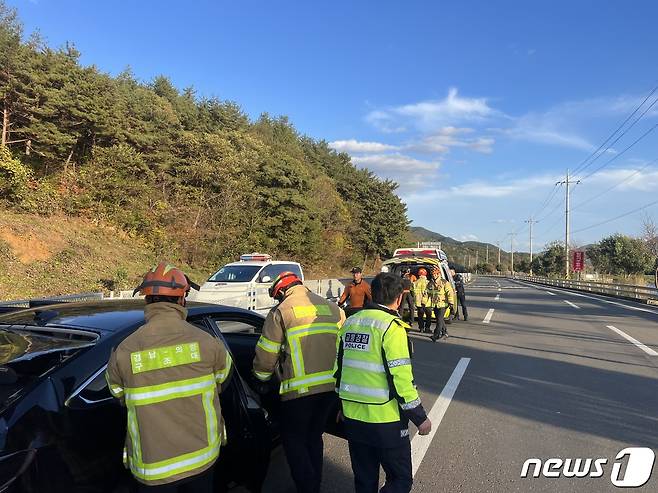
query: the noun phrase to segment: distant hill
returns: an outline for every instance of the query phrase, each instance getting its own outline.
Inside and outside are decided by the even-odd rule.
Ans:
[[[474,241],[470,241],[462,242],[450,237],[434,232],[422,227],[412,226],[409,229],[409,247],[414,243],[426,241],[440,241],[442,245],[442,250],[448,255],[449,261],[457,266],[463,266],[468,267],[470,258],[470,264],[473,268],[476,263],[483,264],[486,262],[488,256],[489,263],[495,267],[498,262],[498,247],[492,244]],[[508,268],[510,260],[510,253],[501,248],[500,255],[500,261],[504,269]],[[529,259],[529,253],[521,252],[515,252],[514,255],[515,264],[521,260],[525,259]]]

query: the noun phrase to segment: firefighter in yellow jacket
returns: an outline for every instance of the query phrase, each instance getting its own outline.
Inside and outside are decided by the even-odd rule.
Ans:
[[[402,298],[403,288],[400,278],[390,273],[379,273],[372,282],[373,303],[355,315],[347,319],[340,332],[337,358],[336,385],[341,401],[352,466],[355,478],[355,493],[391,492],[408,493],[413,484],[410,442],[408,424],[410,419],[417,427],[420,435],[427,435],[431,430],[431,423],[424,410],[414,382],[406,330],[409,326],[401,320],[397,311]],[[379,491],[379,471],[381,465],[386,473],[386,485]]]
[[[445,320],[446,314],[454,313],[455,307],[455,293],[450,282],[446,280],[441,276],[441,272],[439,268],[433,269],[430,291],[430,301],[436,320],[436,326],[431,339],[434,342],[443,337],[448,337],[448,333]]]
[[[427,271],[425,268],[421,267],[418,271],[418,278],[413,284],[413,290],[417,313],[418,324],[420,332],[430,332],[432,314],[427,291],[428,284]]]
[[[232,363],[231,357],[222,343],[204,331],[186,322],[185,298],[191,287],[198,289],[183,272],[173,266],[163,262],[144,275],[143,283],[135,290],[146,296],[145,318],[146,323],[125,339],[111,354],[106,375],[111,394],[126,405],[128,417],[124,461],[138,481],[140,492],[179,491],[211,492],[213,488],[212,467],[219,455],[225,434],[218,393],[231,374]]]
[[[291,272],[284,272],[274,280],[270,289],[270,296],[281,302],[269,312],[265,321],[262,334],[257,344],[253,368],[254,377],[261,382],[268,382],[276,371],[280,382],[281,408],[281,432],[282,444],[298,492],[319,493],[322,474],[323,456],[323,443],[322,436],[330,412],[337,407],[334,373],[336,343],[338,331],[345,319],[343,311],[335,304],[309,291],[298,276]]]

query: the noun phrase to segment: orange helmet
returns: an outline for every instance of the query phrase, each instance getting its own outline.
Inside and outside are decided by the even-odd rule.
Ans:
[[[278,275],[274,280],[269,290],[269,296],[276,299],[280,295],[282,291],[294,284],[297,283],[301,284],[301,279],[294,273],[289,271],[285,271]]]
[[[418,271],[418,275],[421,276],[427,276],[427,270],[424,268],[420,268]]]
[[[145,296],[158,296],[185,297],[191,288],[199,290],[199,286],[192,282],[181,270],[166,262],[161,262],[144,275],[142,283],[134,290],[133,295],[138,292]]]

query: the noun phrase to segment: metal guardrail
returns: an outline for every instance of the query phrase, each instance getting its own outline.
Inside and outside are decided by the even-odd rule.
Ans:
[[[0,301],[0,308],[16,309],[25,308],[33,308],[58,303],[85,301],[103,300],[104,296],[102,292],[98,292],[96,293],[83,293],[70,295],[58,296],[25,300]]]
[[[532,276],[515,275],[510,279],[516,279],[539,284],[592,293],[633,300],[652,305],[658,305],[658,289],[645,286],[607,283],[559,279],[554,279]]]

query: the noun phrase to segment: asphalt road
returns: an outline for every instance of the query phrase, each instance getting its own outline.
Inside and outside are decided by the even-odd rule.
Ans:
[[[449,324],[450,338],[433,344],[425,335],[413,334],[415,346],[414,372],[425,408],[434,418],[435,435],[427,437],[414,436],[412,441],[417,467],[413,492],[503,492],[514,491],[551,492],[603,492],[619,490],[610,481],[616,456],[625,447],[648,447],[658,453],[658,310],[642,305],[497,279],[480,277],[467,287],[469,321]],[[521,478],[523,463],[528,459],[606,459],[601,477],[531,477]],[[354,491],[346,442],[325,434],[325,461],[323,493]],[[281,450],[274,454],[265,492],[285,493],[295,491]],[[651,478],[639,491],[658,491],[658,464]],[[620,480],[627,468],[622,460]]]

